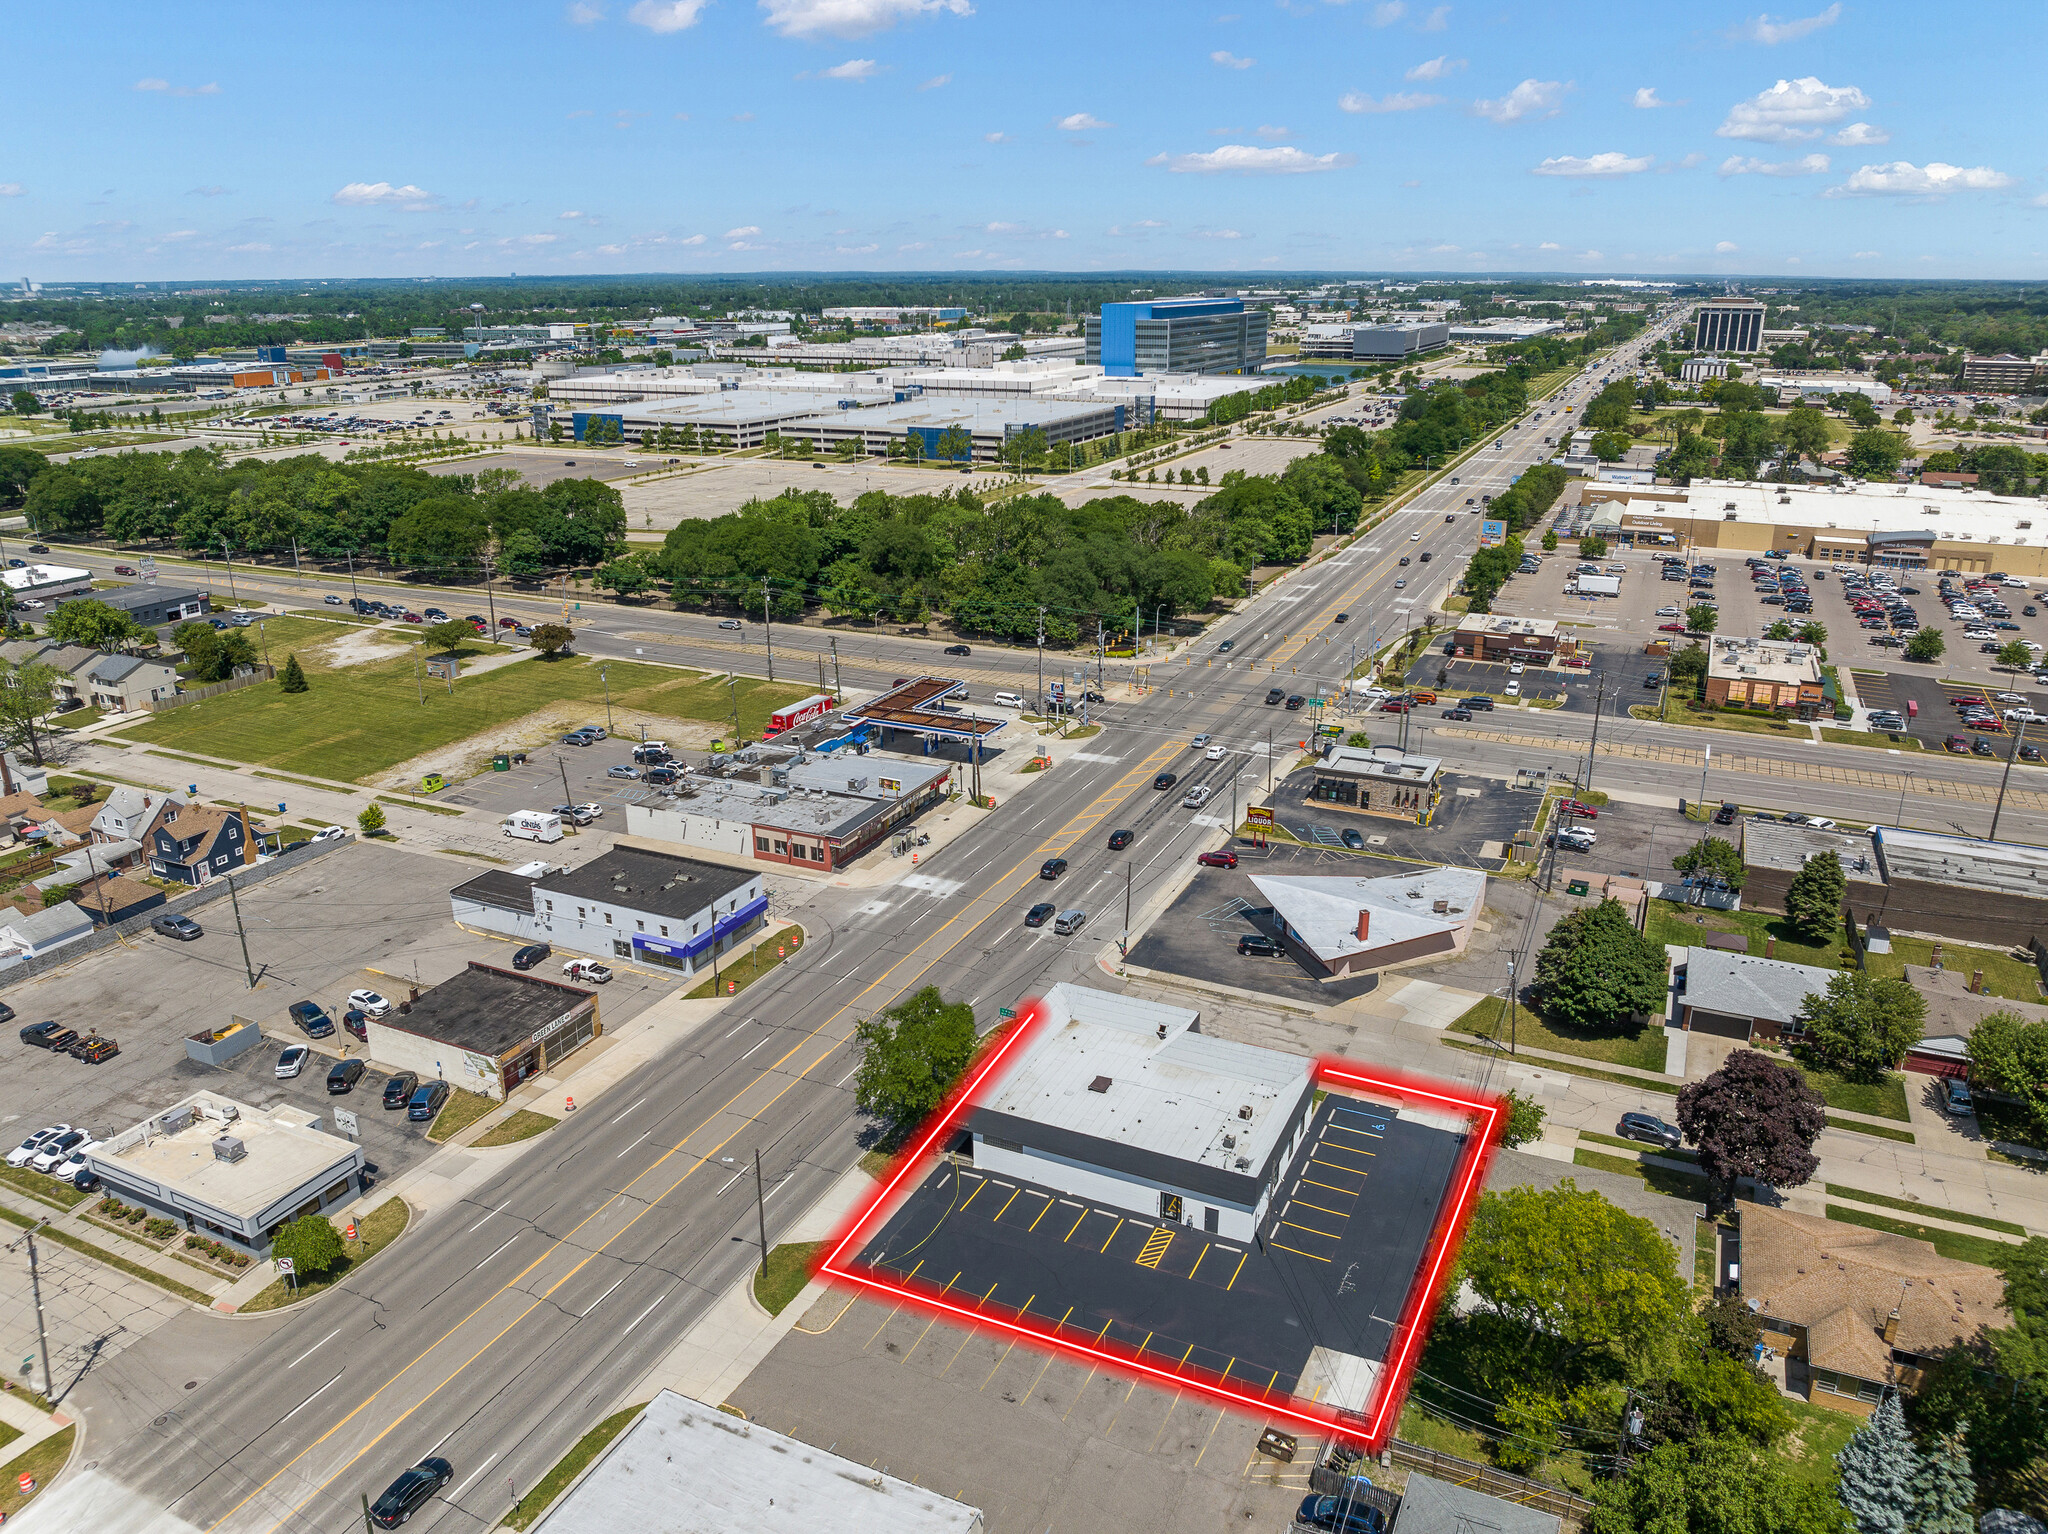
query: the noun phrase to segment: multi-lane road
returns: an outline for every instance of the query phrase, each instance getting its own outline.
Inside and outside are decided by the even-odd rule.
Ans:
[[[126,1531],[346,1531],[397,1470],[431,1453],[455,1465],[449,1493],[418,1516],[428,1531],[488,1527],[751,1266],[753,1153],[764,1160],[770,1242],[856,1160],[852,1033],[859,1020],[925,983],[974,1003],[981,1018],[1057,980],[1085,978],[1121,925],[1127,878],[1137,908],[1175,882],[1193,852],[1221,842],[1233,777],[1247,794],[1264,778],[1265,689],[1279,677],[1341,678],[1361,627],[1395,634],[1475,547],[1479,518],[1465,515],[1465,497],[1495,493],[1545,451],[1540,441],[1598,385],[1588,376],[1481,451],[1354,546],[1289,578],[1204,639],[1201,656],[1155,667],[1154,688],[1113,705],[1093,748],[1011,798],[923,865],[916,886],[821,891],[796,914],[812,935],[799,956],[630,1079],[573,1115],[461,1204],[433,1213],[384,1258],[319,1301],[275,1321],[219,1320],[215,1360],[188,1389],[166,1376],[154,1336],[130,1349],[80,1395],[103,1419],[145,1423],[124,1440],[94,1443],[90,1462],[27,1513],[26,1528]],[[578,630],[582,649],[759,671],[758,654],[731,651],[708,619],[606,610]],[[848,683],[871,686],[936,662],[929,644],[884,634],[840,654]],[[1044,891],[1038,865],[1053,854],[1070,859],[1057,898],[1096,917],[1078,939],[1021,927],[1021,912]],[[1429,749],[1497,774],[1535,749],[1437,731]],[[971,679],[1027,683],[1035,672],[1030,652],[981,651],[959,669]],[[1500,729],[1556,738],[1559,760],[1576,751],[1584,717],[1563,713]],[[1180,808],[1180,790],[1196,782],[1217,788],[1207,816]],[[815,677],[815,662],[785,639],[777,649],[797,678]],[[1230,748],[1219,762],[1186,746],[1201,731]],[[1128,853],[1110,853],[1105,839],[1118,826],[1139,833]],[[1173,794],[1154,793],[1152,776],[1169,765],[1182,776]],[[258,590],[301,603],[290,584],[266,573]],[[1940,763],[1961,781],[1984,782],[1981,766]],[[1690,733],[1640,725],[1636,732],[1686,745]],[[1676,767],[1642,762],[1629,768],[1633,784]],[[1430,565],[1398,563],[1428,549]]]

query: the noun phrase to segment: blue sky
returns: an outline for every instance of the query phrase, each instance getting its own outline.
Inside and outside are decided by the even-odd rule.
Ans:
[[[1528,271],[2038,277],[2048,243],[2048,166],[2032,7],[1805,2],[1782,15],[1726,5],[1450,3],[1413,0],[1223,0],[1207,6],[1135,0],[561,0],[481,6],[357,3],[329,7],[68,5],[15,10],[9,26],[13,132],[0,150],[0,274],[41,280],[795,270],[1127,269]]]

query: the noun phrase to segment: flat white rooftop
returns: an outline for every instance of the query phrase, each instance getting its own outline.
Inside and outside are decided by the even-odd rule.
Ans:
[[[1310,1090],[1312,1062],[1305,1057],[1201,1035],[1198,1012],[1061,982],[1043,997],[1049,1015],[986,1108],[1102,1141],[1241,1173],[1264,1167],[1302,1097]]]
[[[1812,486],[1770,483],[1696,480],[1683,493],[1686,511],[1672,505],[1670,515],[1689,515],[1698,519],[1839,530],[1849,533],[1932,531],[1941,541],[2040,545],[2048,542],[2048,519],[2041,500],[1922,485],[1855,481]]]
[[[215,1209],[242,1215],[263,1210],[333,1167],[353,1159],[357,1150],[353,1142],[309,1126],[309,1111],[282,1106],[266,1112],[211,1092],[200,1092],[107,1142],[92,1153],[92,1160]],[[237,1162],[217,1158],[213,1143],[224,1135],[239,1140],[247,1153]],[[185,1128],[166,1128],[183,1119]]]
[[[980,1510],[663,1389],[538,1526],[534,1534],[773,1534],[979,1534],[984,1526]]]
[[[1716,678],[1764,680],[1778,684],[1817,683],[1821,680],[1820,660],[1814,646],[1789,641],[1715,636],[1712,640],[1709,661],[1709,676]]]
[[[1451,933],[1471,919],[1483,900],[1487,876],[1477,869],[1438,866],[1373,878],[1252,875],[1253,884],[1317,958],[1329,961],[1370,953],[1438,933]],[[1357,935],[1361,911],[1368,916],[1366,938]]]

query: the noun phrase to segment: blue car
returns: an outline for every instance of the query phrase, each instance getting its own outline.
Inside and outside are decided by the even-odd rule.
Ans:
[[[1378,1507],[1351,1498],[1310,1494],[1305,1498],[1296,1515],[1296,1524],[1339,1534],[1383,1534],[1385,1527],[1384,1515]]]
[[[437,1080],[420,1085],[414,1092],[408,1104],[407,1117],[413,1121],[429,1121],[436,1117],[446,1101],[450,1090],[445,1081]]]
[[[288,1012],[293,1021],[311,1038],[318,1039],[331,1037],[335,1031],[333,1022],[319,1005],[310,1001],[299,1001],[290,1005]]]

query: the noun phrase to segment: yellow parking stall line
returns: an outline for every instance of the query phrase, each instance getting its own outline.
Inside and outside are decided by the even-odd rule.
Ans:
[[[1104,1340],[1106,1334],[1113,1322],[1114,1318],[1105,1321],[1104,1326],[1098,1334],[1095,1340],[1098,1345]]]
[[[920,1259],[916,1266],[905,1276],[906,1283],[911,1279],[915,1277],[917,1273],[921,1268],[925,1259]]]
[[[1044,1217],[1045,1213],[1058,1202],[1047,1195],[1047,1202],[1038,1215],[1027,1229],[1027,1233],[1035,1230],[1037,1225]]]
[[[1310,1160],[1313,1164],[1354,1175],[1369,1175],[1369,1169],[1352,1167],[1339,1162],[1330,1161],[1320,1157],[1311,1156]]]
[[[1354,1154],[1370,1158],[1376,1158],[1376,1152],[1349,1147],[1319,1146],[1318,1151],[1326,1151],[1336,1154]],[[1366,1169],[1348,1167],[1340,1161],[1325,1160],[1322,1156],[1312,1154],[1310,1160],[1345,1170],[1362,1172]]]
[[[1297,1182],[1319,1187],[1355,1198],[1359,1196],[1357,1190],[1349,1190],[1322,1182],[1304,1176],[1299,1178]]]
[[[962,1203],[960,1207],[962,1213],[971,1204],[980,1191],[988,1185],[985,1180],[978,1184],[967,1200]]]
[[[1261,1391],[1262,1398],[1269,1395],[1277,1381],[1278,1370],[1276,1369],[1269,1380],[1269,1385]]]
[[[985,1293],[977,1303],[977,1310],[983,1307],[999,1286],[999,1281],[998,1284],[992,1284],[990,1290]]]
[[[1192,1353],[1194,1343],[1190,1343],[1182,1358],[1176,1366],[1176,1370],[1185,1368]]]
[[[1070,1240],[1072,1235],[1078,1230],[1079,1226],[1085,1219],[1090,1211],[1084,1207],[1081,1214],[1069,1231],[1067,1237],[1063,1238],[1063,1242]]]
[[[1270,1246],[1319,1261],[1330,1262],[1330,1258],[1304,1252],[1276,1241],[1268,1241]]]
[[[985,1391],[987,1384],[992,1380],[1016,1345],[1013,1339],[999,1356],[980,1389]]]
[[[1035,1300],[1035,1293],[1020,1307],[1019,1307],[1016,1313],[1020,1319],[1028,1312],[1031,1305]]]
[[[1210,1247],[1205,1243],[1198,1255],[1195,1263],[1191,1269],[1188,1277],[1192,1281],[1208,1251]]]
[[[1326,1239],[1341,1240],[1341,1236],[1334,1233],[1324,1232],[1313,1227],[1309,1227],[1290,1220],[1282,1219],[1277,1223]]]
[[[1227,1362],[1221,1377],[1227,1381],[1231,1370],[1234,1366],[1235,1360],[1234,1356]]]
[[[1232,1279],[1226,1285],[1226,1292],[1234,1287],[1235,1280],[1241,1273],[1242,1268],[1248,1258],[1248,1252],[1240,1254],[1240,1262],[1237,1269],[1233,1273]]]
[[[1109,1244],[1120,1231],[1122,1223],[1126,1223],[1124,1219],[1120,1217],[1116,1225],[1112,1230],[1109,1237],[1105,1241],[1100,1251],[1105,1254]]]
[[[1155,1332],[1148,1332],[1146,1337],[1137,1350],[1140,1355],[1145,1351],[1146,1346],[1150,1341]]]
[[[992,1217],[992,1221],[999,1221],[1002,1215],[1022,1190],[1018,1189],[1013,1191],[1010,1197],[998,1212],[996,1216]]]
[[[1346,1219],[1350,1217],[1348,1213],[1334,1210],[1315,1205],[1298,1196],[1290,1201],[1290,1206],[1297,1204],[1305,1208],[1313,1209],[1330,1214],[1341,1219]]]
[[[942,1289],[942,1296],[950,1292],[951,1284],[958,1281],[964,1271],[963,1269],[954,1275]]]
[[[921,1345],[925,1337],[936,1323],[937,1317],[933,1317],[910,1350],[905,1350],[899,1361],[899,1366],[907,1363]]]
[[[863,1351],[872,1346],[873,1342],[878,1339],[882,1332],[894,1318],[900,1308],[900,1303],[893,1307],[864,1346]]]

